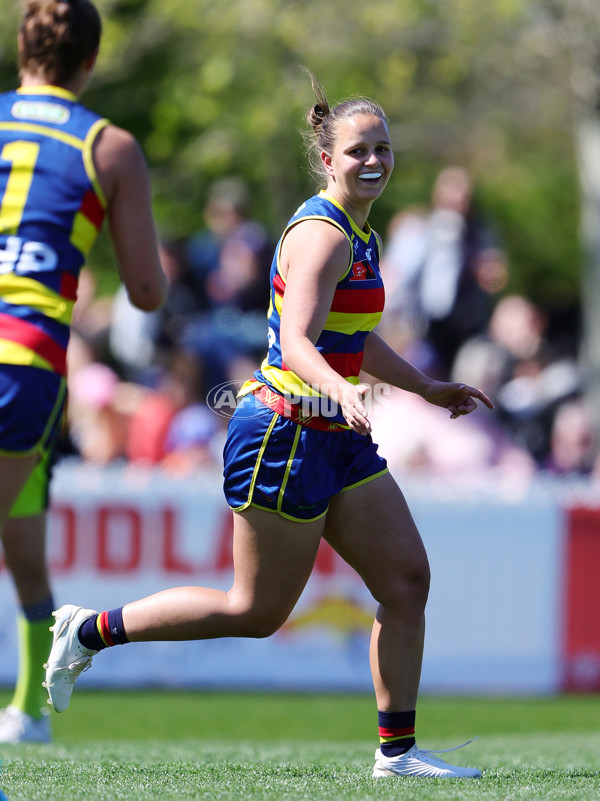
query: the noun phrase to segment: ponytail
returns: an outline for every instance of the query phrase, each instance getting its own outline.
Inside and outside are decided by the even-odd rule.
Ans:
[[[25,14],[21,27],[22,46],[19,58],[19,70],[42,75],[50,84],[61,84],[69,80],[89,57],[96,52],[99,46],[102,29],[100,16],[94,4],[89,0],[27,0],[25,6]]]

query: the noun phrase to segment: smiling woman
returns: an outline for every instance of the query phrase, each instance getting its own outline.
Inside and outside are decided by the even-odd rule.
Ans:
[[[368,99],[362,98],[341,103],[331,109],[322,87],[313,75],[309,73],[317,102],[309,113],[308,120],[312,132],[306,137],[309,161],[317,177],[327,179],[332,197],[343,205],[347,204],[352,208],[356,207],[354,216],[360,228],[365,224],[372,202],[381,194],[389,179],[394,163],[386,115],[379,105]],[[371,193],[362,195],[360,188],[362,183],[362,189],[368,186]]]
[[[330,107],[319,83],[312,77],[317,102],[309,111],[311,154],[326,187],[308,200],[293,214],[276,248],[270,272],[271,300],[268,315],[268,353],[253,378],[245,383],[229,425],[225,451],[224,492],[234,515],[233,538],[234,582],[228,593],[196,586],[168,590],[100,614],[71,605],[56,612],[55,636],[47,672],[47,685],[52,706],[60,712],[68,706],[75,680],[101,648],[134,641],[204,639],[219,637],[266,637],[282,626],[298,601],[314,566],[322,537],[357,571],[379,605],[372,632],[371,667],[379,711],[380,747],[372,776],[479,777],[479,770],[451,766],[416,748],[415,711],[423,650],[424,610],[430,583],[426,552],[402,494],[370,434],[371,427],[364,401],[370,386],[360,383],[361,368],[380,380],[419,394],[457,417],[476,409],[475,398],[492,407],[491,401],[477,388],[431,380],[400,358],[373,332],[381,317],[385,297],[379,265],[381,242],[366,220],[372,204],[385,188],[394,164],[385,114],[375,102],[361,98]]]
[[[331,153],[323,151],[321,157],[326,175],[331,179],[330,192],[333,198],[350,211],[352,217],[361,228],[366,222],[372,202],[380,195],[387,183],[393,168],[393,155],[386,122],[370,112],[346,120],[339,125],[337,142]]]
[[[331,109],[322,86],[310,71],[306,70],[311,80],[316,102],[308,114],[307,120],[311,130],[305,136],[308,160],[318,181],[332,177],[335,182],[341,180],[344,169],[343,164],[339,161],[339,173],[332,161],[337,152],[347,158],[349,171],[358,170],[360,179],[365,183],[372,182],[377,190],[370,198],[371,203],[383,192],[394,166],[394,160],[388,127],[387,117],[381,106],[367,98],[359,98],[338,104]],[[365,134],[370,141],[364,140]],[[368,215],[370,204],[366,210]]]

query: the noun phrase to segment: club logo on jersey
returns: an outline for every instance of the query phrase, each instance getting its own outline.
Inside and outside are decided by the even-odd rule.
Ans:
[[[6,274],[12,272],[23,274],[40,271],[50,271],[55,269],[58,262],[57,252],[47,244],[25,240],[19,237],[13,236],[0,236],[0,274]]]
[[[353,263],[351,273],[350,281],[359,281],[372,280],[376,279],[375,273],[369,262],[362,260]]]
[[[20,100],[13,104],[11,111],[12,116],[19,119],[58,124],[63,125],[67,123],[70,118],[70,109],[60,104],[44,101]]]

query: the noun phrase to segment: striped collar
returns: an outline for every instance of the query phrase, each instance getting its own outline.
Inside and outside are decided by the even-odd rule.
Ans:
[[[16,91],[20,94],[24,94],[47,95],[76,102],[78,99],[76,95],[70,91],[61,87],[53,85],[41,85],[37,86],[19,87]]]
[[[365,223],[365,230],[361,230],[357,225],[351,216],[338,201],[337,201],[324,189],[319,192],[319,196],[327,200],[344,213],[350,224],[355,234],[366,243],[368,243],[372,232],[372,230],[368,222]]]

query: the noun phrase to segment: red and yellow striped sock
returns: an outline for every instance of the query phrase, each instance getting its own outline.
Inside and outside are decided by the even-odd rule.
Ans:
[[[415,732],[416,710],[398,712],[378,712],[380,748],[382,753],[386,756],[394,756],[407,752],[415,743]]]
[[[129,642],[124,628],[122,616],[122,607],[116,609],[102,612],[86,620],[81,626],[78,634],[80,643],[89,649],[99,651],[105,648]]]

